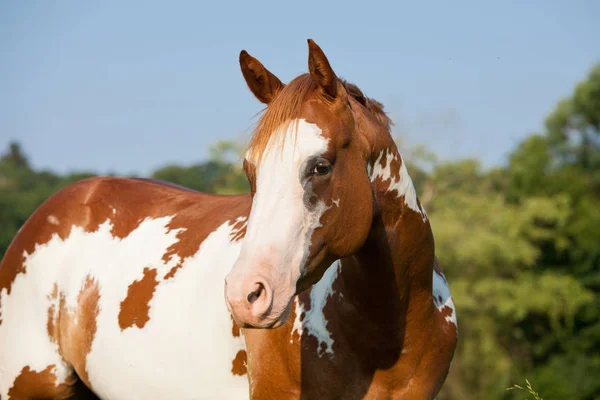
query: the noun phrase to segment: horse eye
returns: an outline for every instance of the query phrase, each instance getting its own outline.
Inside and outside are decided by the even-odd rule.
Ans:
[[[320,175],[325,175],[330,172],[331,168],[331,164],[325,161],[319,161],[315,166],[313,172],[313,174]]]

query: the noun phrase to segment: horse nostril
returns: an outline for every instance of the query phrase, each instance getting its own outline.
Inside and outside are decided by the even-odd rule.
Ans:
[[[255,284],[258,286],[254,291],[248,294],[247,299],[250,304],[254,303],[261,295],[264,289],[264,285],[260,283]]]

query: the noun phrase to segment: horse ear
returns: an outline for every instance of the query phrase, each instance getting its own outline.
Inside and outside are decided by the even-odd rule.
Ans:
[[[324,53],[321,49],[312,39],[308,39],[309,53],[309,72],[314,82],[330,97],[335,98],[337,94],[337,87],[338,79],[330,65],[329,62]]]
[[[258,100],[263,103],[268,104],[272,101],[279,90],[283,88],[283,83],[273,74],[264,67],[261,62],[253,57],[244,50],[242,50],[239,57],[239,61],[242,73],[249,88]]]

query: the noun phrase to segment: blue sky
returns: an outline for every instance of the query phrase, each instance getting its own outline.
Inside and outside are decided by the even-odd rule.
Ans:
[[[396,124],[395,134],[411,144],[422,143],[446,158],[470,156],[481,158],[486,165],[500,164],[526,134],[542,130],[543,120],[561,97],[569,95],[575,83],[584,78],[594,63],[600,61],[600,1],[476,1],[302,2],[105,1],[101,2],[28,0],[0,2],[0,151],[12,140],[19,140],[35,166],[62,172],[73,170],[143,174],[168,163],[190,164],[207,158],[209,145],[220,139],[245,139],[261,107],[246,87],[237,62],[240,49],[247,49],[285,82],[307,70],[307,38],[312,38],[323,48],[337,74],[358,84],[366,94],[383,102]]]

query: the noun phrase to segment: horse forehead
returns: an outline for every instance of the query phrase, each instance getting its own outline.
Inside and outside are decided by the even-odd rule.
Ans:
[[[327,152],[330,141],[325,135],[322,129],[318,124],[310,122],[303,118],[299,118],[291,121],[272,134],[270,138],[264,154],[259,165],[259,169],[263,167],[270,167],[283,164],[294,165],[300,164],[310,157],[321,155]],[[247,159],[251,157],[250,151],[247,155]]]
[[[294,135],[294,129],[296,130],[295,135],[295,143],[293,140],[294,138],[288,138],[289,140],[285,143],[289,143],[287,151],[293,151],[295,155],[299,156],[301,160],[312,155],[321,154],[327,151],[330,139],[326,137],[320,125],[316,123],[307,122],[305,119],[299,119],[292,122],[291,129],[289,130],[288,135]]]

